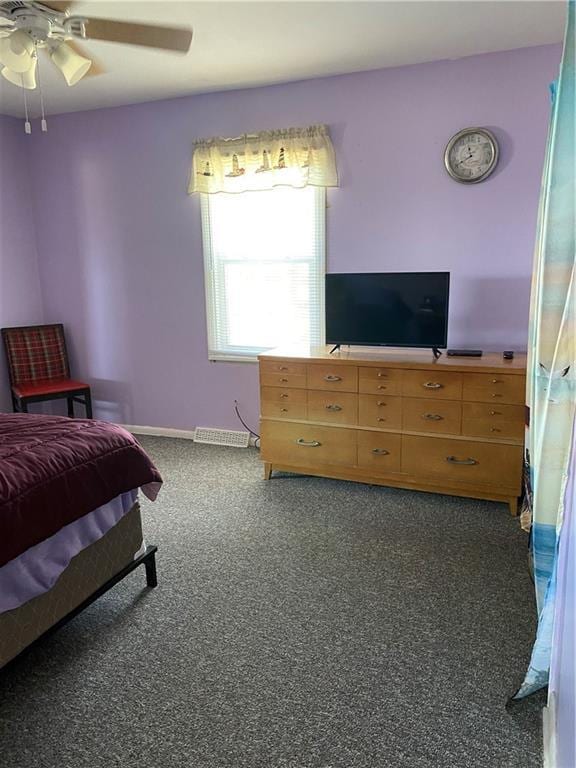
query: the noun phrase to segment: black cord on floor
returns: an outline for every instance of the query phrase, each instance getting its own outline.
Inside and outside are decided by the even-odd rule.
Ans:
[[[247,431],[253,436],[255,437],[255,447],[258,448],[260,447],[260,435],[250,428],[246,423],[242,417],[239,411],[238,401],[234,399],[234,409],[238,418]]]

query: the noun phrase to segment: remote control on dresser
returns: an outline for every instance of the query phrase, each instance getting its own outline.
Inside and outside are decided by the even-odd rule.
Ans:
[[[481,357],[483,353],[482,350],[466,349],[447,349],[447,356],[477,357]]]

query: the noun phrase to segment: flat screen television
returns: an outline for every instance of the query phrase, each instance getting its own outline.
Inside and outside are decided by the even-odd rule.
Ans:
[[[401,273],[386,273],[327,274],[325,298],[326,308],[326,340],[328,344],[342,345],[445,348],[447,344],[447,333],[450,273],[446,272]]]

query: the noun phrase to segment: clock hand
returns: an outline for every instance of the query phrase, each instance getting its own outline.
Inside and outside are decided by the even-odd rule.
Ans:
[[[460,161],[456,163],[457,166],[473,157],[473,154],[471,153]]]

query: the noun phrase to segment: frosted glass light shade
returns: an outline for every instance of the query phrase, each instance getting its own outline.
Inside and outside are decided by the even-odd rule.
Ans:
[[[58,47],[53,50],[51,54],[51,58],[53,62],[60,70],[69,86],[75,85],[88,71],[92,65],[92,61],[78,54],[75,50],[65,43],[61,43]]]
[[[13,84],[28,90],[34,90],[36,87],[36,60],[34,60],[32,67],[23,73],[16,72],[5,66],[1,71],[1,75],[7,80]]]
[[[23,73],[30,69],[33,63],[34,43],[31,37],[23,30],[17,30],[7,37],[0,38],[0,63],[15,73]]]

